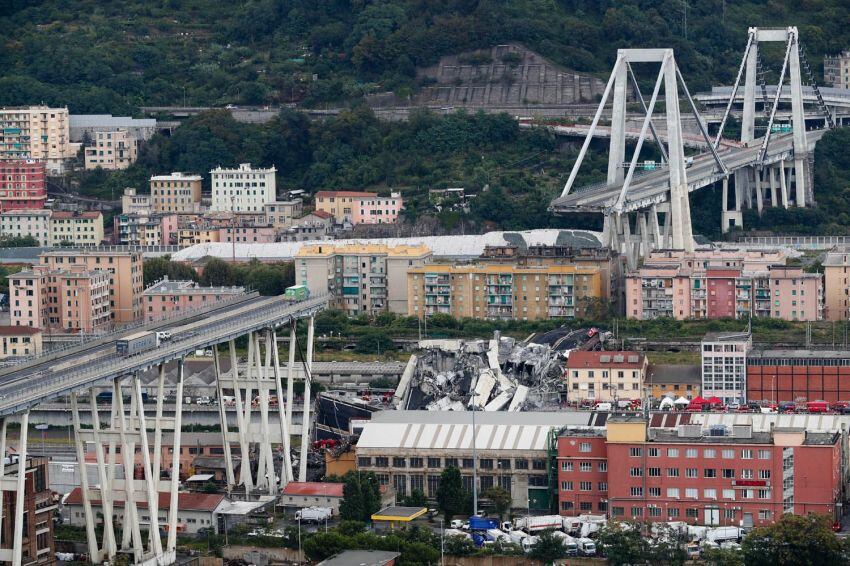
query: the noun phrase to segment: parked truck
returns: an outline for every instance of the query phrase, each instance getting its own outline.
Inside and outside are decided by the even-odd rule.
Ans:
[[[494,528],[486,530],[485,534],[487,541],[497,542],[501,541],[509,543],[511,542],[511,538],[508,534],[501,530]]]
[[[116,353],[121,356],[130,356],[159,347],[159,340],[156,332],[150,331],[142,331],[120,339],[116,340]]]
[[[577,556],[578,552],[578,547],[577,543],[575,539],[569,535],[561,531],[556,530],[552,533],[554,537],[562,541],[562,543],[568,556]]]
[[[475,516],[470,516],[468,522],[470,530],[477,531],[484,531],[492,529],[498,529],[500,525],[498,519]]]
[[[588,538],[579,538],[577,541],[578,549],[579,553],[584,556],[594,556],[596,553],[596,548],[595,544],[593,540]]]
[[[331,507],[307,507],[295,512],[295,519],[304,522],[320,523],[329,519],[332,517],[333,511]]]
[[[523,517],[516,519],[515,524],[516,528],[523,530],[529,533],[550,529],[560,529],[563,525],[563,518],[559,515],[545,515],[543,516],[537,516]]]

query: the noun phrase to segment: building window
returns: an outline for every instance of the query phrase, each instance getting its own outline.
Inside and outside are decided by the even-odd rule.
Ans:
[[[639,497],[643,496],[643,488],[638,486],[632,486],[630,489],[630,495],[634,497]]]
[[[406,467],[406,459],[402,457],[393,457],[393,467],[399,468],[403,468]]]
[[[749,449],[743,449],[742,452],[742,459],[753,459],[753,450]]]
[[[458,459],[456,458],[446,458],[445,461],[445,467],[453,467],[457,468],[458,466]]]
[[[725,459],[734,459],[735,457],[735,450],[733,449],[724,449],[722,452],[722,458]]]
[[[759,450],[758,453],[758,458],[763,460],[767,460],[771,459],[772,455],[771,450]]]
[[[687,508],[686,511],[686,517],[689,518],[697,518],[699,515],[699,510],[695,508]]]
[[[462,463],[462,467],[465,468],[472,468],[473,466],[473,459],[471,458],[463,458]]]
[[[686,472],[685,477],[688,478],[697,478],[698,476],[698,469],[696,468],[686,468]]]
[[[583,511],[592,511],[592,502],[580,502],[580,510]]]
[[[650,506],[648,509],[650,518],[651,517],[660,517],[662,513],[662,509],[660,507],[654,506]]]
[[[769,480],[771,477],[771,470],[767,469],[761,469],[763,470],[759,470],[759,479],[765,480]]]
[[[440,458],[428,457],[427,459],[428,467],[431,468],[440,468],[441,464],[441,460]]]
[[[371,457],[358,457],[358,466],[360,467],[364,467],[371,466]]]
[[[668,518],[672,519],[677,518],[680,516],[680,512],[679,508],[671,507],[667,509]]]
[[[492,469],[493,467],[493,460],[491,459],[479,459],[479,467],[483,469]]]
[[[591,472],[592,470],[592,463],[590,462],[580,462],[580,471],[583,472]]]
[[[698,489],[694,488],[686,488],[685,491],[685,497],[694,499],[698,498]]]
[[[671,458],[678,457],[679,457],[679,449],[677,448],[668,448],[667,451],[667,456]]]
[[[667,496],[668,498],[677,499],[680,497],[680,493],[679,488],[667,488]]]
[[[633,477],[642,477],[643,475],[643,470],[642,468],[632,467],[634,468],[630,468],[630,476]]]
[[[573,470],[573,462],[562,462],[561,465],[561,470],[565,472],[572,472]]]
[[[561,501],[560,503],[560,507],[562,511],[569,511],[573,509],[573,503],[569,501]]]
[[[586,453],[591,452],[591,444],[586,442],[580,443],[579,450],[582,453]]]
[[[584,481],[580,482],[580,491],[592,491],[592,482],[587,481]]]
[[[722,472],[722,477],[725,479],[734,479],[735,477],[735,470],[733,469],[723,469]]]
[[[651,457],[658,457],[660,456],[660,452],[658,448],[653,447],[648,449],[648,456]]]
[[[687,448],[685,454],[686,458],[697,458],[698,456],[698,449],[694,448]]]
[[[703,490],[703,492],[704,498],[709,499],[716,500],[717,498],[717,494],[716,489],[712,488],[708,488]]]
[[[524,459],[515,459],[514,462],[515,469],[520,470],[527,470],[528,468],[528,460]]]
[[[642,456],[642,448],[638,447],[633,447],[631,448],[630,449],[630,457],[638,457]]]
[[[679,468],[668,468],[667,471],[667,476],[670,477],[679,477]]]
[[[661,497],[661,488],[659,487],[649,487],[648,489],[648,493],[649,497]]]
[[[375,458],[375,466],[384,468],[388,467],[389,463],[389,461],[388,457],[380,457],[380,456]]]
[[[716,473],[716,469],[704,469],[704,478],[715,478],[717,477]]]
[[[572,491],[573,489],[573,482],[569,481],[562,481],[561,484],[561,490],[564,491]]]
[[[631,509],[632,517],[634,518],[638,518],[643,517],[643,508],[641,507],[632,507]]]
[[[607,482],[599,482],[597,487],[598,491],[604,492],[608,490],[608,486]]]
[[[598,463],[598,471],[601,472],[607,472],[607,461],[603,461]]]
[[[535,470],[545,470],[548,468],[546,459],[535,459],[533,460],[532,461],[532,468]]]
[[[623,516],[624,514],[624,507],[614,506],[611,508],[611,512],[612,516]]]
[[[655,467],[650,467],[652,468],[648,468],[647,473],[649,477],[661,477],[661,468]]]

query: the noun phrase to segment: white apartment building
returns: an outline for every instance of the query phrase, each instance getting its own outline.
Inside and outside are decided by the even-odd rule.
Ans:
[[[138,213],[145,214],[150,214],[153,208],[152,201],[152,196],[148,194],[138,194],[137,189],[130,187],[124,188],[124,193],[121,198],[122,206],[122,214]]]
[[[226,169],[219,167],[211,171],[211,178],[212,196],[211,211],[246,212],[264,212],[265,205],[276,201],[276,168],[273,166],[269,168],[252,168],[250,163],[242,163],[235,169]]]
[[[38,209],[40,210],[14,210],[3,212],[0,216],[0,237],[15,237],[32,236],[37,240],[39,246],[46,246],[50,244],[50,224],[51,210]]]
[[[74,158],[80,147],[80,143],[71,143],[69,130],[70,124],[68,108],[50,108],[46,106],[30,106],[26,107],[0,108],[0,160],[42,160],[46,162],[47,171],[52,174],[60,174],[64,172],[68,161]]]
[[[752,342],[750,333],[717,332],[707,334],[702,341],[701,348],[702,397],[707,399],[711,397],[719,397],[725,404],[732,403],[742,403],[746,401],[747,376],[746,371],[746,361],[747,355],[752,346]]]
[[[138,141],[124,129],[94,132],[91,146],[85,148],[85,169],[89,170],[99,168],[107,170],[124,170],[137,159]]]

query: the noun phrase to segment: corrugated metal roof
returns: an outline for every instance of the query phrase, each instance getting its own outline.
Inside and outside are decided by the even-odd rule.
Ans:
[[[472,412],[384,411],[375,414],[372,420],[365,424],[358,443],[358,448],[394,448],[467,451],[472,449]],[[476,411],[476,448],[483,450],[546,450],[548,433],[554,428],[559,428],[566,425],[587,426],[591,414],[587,412],[556,412],[490,413]]]
[[[566,238],[575,240],[576,246],[597,248],[601,246],[601,235],[597,232],[578,230],[539,229],[520,232],[491,232],[479,235],[434,236],[403,238],[361,239],[341,240],[314,240],[302,242],[256,243],[238,243],[233,246],[229,243],[214,243],[198,244],[174,253],[172,259],[179,261],[195,260],[207,256],[229,259],[235,254],[240,259],[256,258],[260,260],[284,260],[293,259],[303,245],[356,243],[365,244],[373,243],[394,246],[401,244],[414,245],[424,245],[430,248],[434,256],[451,258],[478,257],[482,254],[486,246],[502,246],[516,240],[518,234],[529,245],[554,245]]]
[[[729,413],[725,414],[719,413],[693,413],[690,419],[692,423],[699,423],[706,426],[713,425],[722,425],[731,426],[737,424],[752,424],[753,431],[769,431],[772,423],[775,428],[800,428],[812,432],[833,432],[840,431],[843,424],[850,429],[850,415],[816,414],[765,414]]]

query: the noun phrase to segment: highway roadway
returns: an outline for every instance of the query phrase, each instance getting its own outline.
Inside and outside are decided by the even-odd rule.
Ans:
[[[55,357],[47,356],[30,364],[6,369],[0,373],[0,416],[14,414],[48,400],[97,385],[107,385],[114,377],[148,369],[161,363],[180,358],[195,351],[266,328],[285,324],[294,319],[307,317],[325,308],[327,304],[327,296],[318,296],[303,301],[295,302],[284,301],[281,297],[258,297],[235,305],[230,304],[202,315],[163,324],[157,323],[120,334],[76,351],[70,350]],[[115,341],[121,337],[148,329],[169,330],[173,337],[158,348],[125,357],[115,355]]]
[[[602,183],[579,188],[564,197],[557,197],[550,206],[554,212],[605,212],[611,209],[617,201],[623,184],[608,185]],[[636,173],[628,190],[623,208],[624,213],[646,208],[652,204],[656,204],[667,201],[669,191],[668,174],[667,169],[661,168],[653,171]],[[726,176],[718,167],[710,152],[694,156],[693,164],[686,171],[689,192],[710,185]],[[747,166],[755,164],[760,150],[761,141],[757,140],[748,147],[738,148],[728,148],[718,151],[718,155],[730,173]],[[789,134],[773,135],[764,162],[767,164],[790,158],[793,147],[793,135]],[[807,131],[807,138],[810,148],[822,137],[827,130]]]

